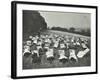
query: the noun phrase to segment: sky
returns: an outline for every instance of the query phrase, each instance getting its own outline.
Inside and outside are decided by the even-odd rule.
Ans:
[[[78,13],[64,12],[52,12],[48,11],[50,12],[43,11],[39,11],[41,16],[43,16],[47,24],[50,28],[54,26],[57,27],[61,27],[69,29],[71,27],[83,29],[87,29],[88,28],[89,29],[91,25],[90,26],[91,22],[90,19],[91,21],[91,15],[88,13]]]

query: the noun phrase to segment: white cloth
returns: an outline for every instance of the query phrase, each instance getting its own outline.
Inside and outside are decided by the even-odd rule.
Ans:
[[[51,43],[51,40],[49,39],[46,40],[48,41],[46,42]]]
[[[70,54],[69,59],[74,58],[77,62],[78,60],[75,54],[75,50],[71,49],[70,52]]]
[[[49,50],[49,47],[47,46],[43,47],[48,50]]]
[[[33,42],[33,43],[37,44],[37,40],[36,38]]]
[[[44,42],[48,42],[48,38],[47,40],[46,38]]]
[[[67,57],[65,55],[65,51],[63,50],[59,50],[59,57],[60,55],[59,59],[67,59]]]
[[[32,54],[36,53],[39,58],[39,55],[38,50],[34,50],[33,49]]]
[[[87,48],[86,44],[84,43],[81,44],[83,48]]]
[[[45,47],[49,47],[51,45],[49,43],[45,43]]]
[[[75,43],[78,45],[80,45],[80,43],[78,42]]]
[[[58,42],[55,42],[54,45],[55,48],[57,48],[59,44]]]
[[[49,49],[46,53],[46,57],[49,58],[50,57],[54,57],[53,53],[53,49]]]
[[[30,46],[26,45],[25,44],[24,49],[29,49],[30,51]]]
[[[38,44],[36,45],[42,45],[42,42],[40,41],[36,43]]]
[[[31,41],[26,41],[26,45],[31,46],[32,42],[31,44]]]
[[[59,55],[65,55],[65,51],[63,50],[58,50]]]
[[[34,38],[32,37],[34,36],[29,36],[30,39]]]
[[[31,52],[27,49],[24,49],[23,56],[25,53],[29,53]]]
[[[37,50],[38,50],[43,47],[41,46],[37,46]]]
[[[35,37],[33,37],[32,39],[34,42],[35,38]]]
[[[65,44],[61,43],[63,44],[60,44],[60,48],[65,48]]]
[[[86,55],[90,50],[88,48],[83,51],[79,51],[77,55],[79,59],[80,58],[83,58],[85,54]]]
[[[66,43],[66,47],[69,48],[69,43]]]
[[[24,49],[23,56],[26,52],[30,53],[30,47],[26,45],[25,44]]]
[[[60,55],[59,59],[66,59],[68,58],[64,55]]]

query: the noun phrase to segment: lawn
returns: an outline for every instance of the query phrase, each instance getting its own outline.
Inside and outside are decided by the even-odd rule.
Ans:
[[[37,64],[38,63],[32,63],[32,55],[31,55],[27,57],[23,56],[23,69],[40,69],[43,68],[41,69],[46,68],[53,68],[68,67],[78,67],[91,66],[91,57],[90,50],[83,58],[79,59],[78,57],[78,62],[75,62],[68,59],[69,60],[65,63],[63,63],[59,62],[58,55],[57,56],[58,52],[58,49],[54,49],[55,57],[54,61],[51,63],[50,64],[46,58],[46,56],[44,53],[41,58],[41,63]],[[90,49],[90,37],[88,37],[76,34],[64,32],[59,31],[55,31],[49,30],[50,31],[41,32],[41,34],[52,34],[67,35],[80,37],[87,38],[89,41],[88,45]],[[65,52],[67,57],[69,57],[69,52],[67,49]],[[77,56],[77,52],[81,49],[80,48],[76,49],[75,55],[76,54]]]

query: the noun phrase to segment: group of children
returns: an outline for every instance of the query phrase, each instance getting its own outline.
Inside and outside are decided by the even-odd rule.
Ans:
[[[69,60],[76,62],[78,62],[78,58],[83,58],[90,50],[88,46],[88,39],[77,37],[69,36],[54,34],[39,34],[41,35],[29,36],[29,39],[26,41],[25,41],[23,49],[23,56],[28,57],[28,56],[32,56],[32,63],[41,63],[42,57],[44,54],[46,58],[46,59],[50,64],[56,59],[57,59],[60,61],[58,62],[65,63]]]

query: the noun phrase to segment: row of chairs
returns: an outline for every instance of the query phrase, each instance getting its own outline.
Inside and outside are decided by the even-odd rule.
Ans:
[[[24,45],[23,51],[23,55],[26,56],[32,55],[32,60],[33,58],[32,62],[35,63],[40,63],[41,61],[42,55],[45,55],[48,62],[49,61],[51,64],[55,58],[55,56],[58,56],[58,60],[63,63],[64,63],[69,60],[71,60],[77,62],[78,62],[78,58],[82,58],[91,50],[88,47],[88,40],[83,38],[72,37],[60,35],[52,34],[48,34],[44,35],[42,34],[38,36],[39,35],[37,35],[33,37],[34,36],[29,36],[29,40],[26,41]],[[79,49],[77,53],[76,55],[76,50]],[[67,55],[65,54],[69,54],[69,56],[65,56]],[[57,51],[55,54],[55,50]],[[67,53],[66,52],[67,49]]]

